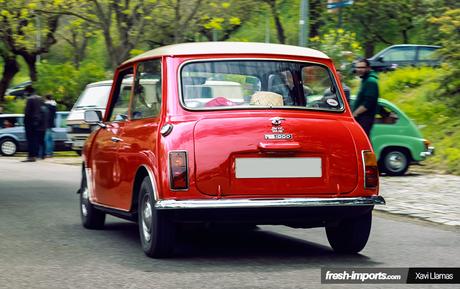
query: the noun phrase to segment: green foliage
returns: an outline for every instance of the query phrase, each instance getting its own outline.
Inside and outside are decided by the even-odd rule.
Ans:
[[[24,113],[25,107],[25,100],[23,99],[15,100],[7,98],[6,98],[4,103],[2,105],[4,108],[4,113]]]
[[[311,46],[317,49],[326,53],[334,62],[337,68],[340,68],[346,71],[349,71],[349,67],[351,63],[361,52],[361,47],[359,43],[356,39],[356,34],[352,32],[346,31],[342,29],[331,29],[326,33],[321,36],[317,36],[310,39]]]
[[[419,68],[401,68],[389,73],[379,73],[380,82],[379,80],[380,92],[386,99],[390,93],[390,95],[412,88],[417,88],[427,80],[433,80],[437,75],[433,73],[434,69],[427,67],[423,67]],[[394,100],[391,97],[390,100]]]
[[[55,98],[58,103],[62,105],[66,109],[70,109],[85,86],[89,83],[105,79],[104,68],[92,63],[83,64],[78,71],[70,62],[56,65],[46,63],[42,63],[38,68],[39,79],[35,85],[39,94],[43,95],[50,94]]]
[[[442,37],[440,41],[442,48],[438,51],[444,62],[442,66],[443,70],[438,79],[441,84],[440,90],[436,94],[436,96],[444,100],[449,105],[457,110],[457,112],[460,112],[460,34],[460,9],[456,9],[445,12],[440,18],[432,18],[431,21],[433,24],[437,25],[439,33]]]
[[[246,17],[245,21],[241,24],[242,28],[231,35],[230,40],[233,41],[240,41],[263,42],[267,40],[271,43],[278,43],[277,31],[272,12],[266,0],[259,0],[257,1],[252,1],[252,12],[250,18]],[[299,40],[299,10],[300,0],[293,0],[289,1],[281,0],[275,0],[277,9],[286,39],[284,44],[297,45]],[[316,20],[318,19],[310,18],[310,22],[318,21]]]
[[[449,106],[441,99],[434,97],[440,89],[440,85],[437,79],[446,72],[441,68],[436,69],[430,68],[404,68],[391,72],[378,74],[380,79],[379,84],[381,97],[390,100],[400,107],[416,124],[420,126],[423,136],[431,141],[436,148],[436,154],[425,162],[434,169],[448,173],[460,174],[460,132],[457,127],[460,127],[460,117],[453,108]]]

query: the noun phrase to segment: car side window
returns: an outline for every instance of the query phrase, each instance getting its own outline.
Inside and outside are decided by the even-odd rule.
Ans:
[[[439,57],[434,53],[436,50],[435,48],[425,47],[421,47],[420,46],[418,54],[419,52],[418,59],[421,61],[432,61],[437,59]]]
[[[391,62],[392,61],[415,61],[416,49],[415,47],[395,47],[386,52],[383,56],[383,60]]]
[[[399,118],[397,113],[390,108],[379,103],[375,117],[375,123],[386,124],[395,124]]]
[[[162,93],[161,74],[161,59],[143,62],[138,64],[134,82],[134,93],[131,111],[131,119],[141,119],[145,118],[156,117],[159,115],[161,108]]]
[[[0,128],[11,128],[19,125],[16,122],[16,118],[14,117],[9,117],[7,118],[2,118],[0,124]]]
[[[132,67],[120,72],[116,81],[116,85],[114,93],[112,100],[111,110],[109,118],[109,122],[118,121],[125,121],[128,117],[129,100],[130,100],[132,85],[133,77],[133,71]]]

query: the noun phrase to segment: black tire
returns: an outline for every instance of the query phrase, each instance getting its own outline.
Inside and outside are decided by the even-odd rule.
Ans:
[[[105,213],[97,209],[90,203],[89,198],[89,193],[85,173],[83,169],[81,185],[79,193],[80,197],[80,212],[82,224],[85,228],[90,229],[101,229],[104,227],[106,215]]]
[[[326,232],[328,240],[331,246],[335,252],[340,253],[357,253],[361,251],[365,246],[368,240],[370,234],[372,221],[372,211],[355,218],[342,220],[338,226],[330,227],[326,227]]]
[[[380,163],[380,170],[388,175],[393,176],[400,176],[404,175],[407,171],[409,167],[410,163],[410,158],[405,150],[395,148],[391,149],[385,151],[381,158]]]
[[[17,152],[18,146],[18,145],[14,139],[10,138],[5,138],[1,140],[0,141],[0,153],[4,156],[12,156]]]
[[[150,178],[147,175],[143,180],[139,190],[138,219],[139,233],[143,250],[146,255],[153,258],[164,258],[169,257],[173,254],[174,243],[176,232],[176,225],[170,221],[166,212],[155,209],[155,198]]]

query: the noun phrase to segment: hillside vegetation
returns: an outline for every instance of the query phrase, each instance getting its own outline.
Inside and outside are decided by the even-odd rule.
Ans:
[[[403,68],[392,72],[379,74],[380,81],[379,82],[381,97],[390,100],[400,107],[420,128],[423,136],[432,142],[436,149],[436,154],[425,162],[426,165],[441,172],[456,174],[460,174],[460,115],[457,107],[449,106],[444,99],[450,97],[447,95],[439,95],[443,90],[441,84],[443,76],[442,70],[430,68]]]

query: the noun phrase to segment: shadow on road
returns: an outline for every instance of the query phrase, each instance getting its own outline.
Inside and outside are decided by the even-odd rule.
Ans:
[[[322,244],[301,239],[277,232],[262,229],[248,230],[221,230],[200,229],[196,230],[180,230],[177,237],[175,251],[173,257],[169,259],[151,259],[143,255],[139,260],[139,254],[125,257],[134,258],[130,264],[138,269],[155,264],[166,262],[167,266],[156,267],[155,271],[161,270],[178,272],[196,270],[222,271],[224,267],[232,265],[232,270],[247,270],[247,266],[254,264],[260,266],[260,271],[269,270],[283,270],[288,267],[310,267],[320,268],[320,266],[347,266],[351,263],[355,266],[374,266],[378,263],[361,254],[340,255],[334,253],[330,247]],[[137,225],[133,223],[107,223],[104,235],[114,241],[119,242],[121,248],[131,247],[128,251],[132,252],[133,247],[141,251]]]

